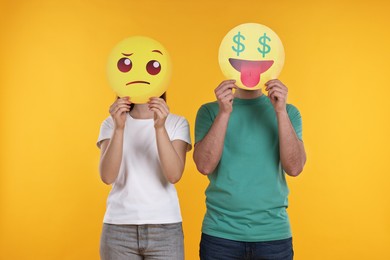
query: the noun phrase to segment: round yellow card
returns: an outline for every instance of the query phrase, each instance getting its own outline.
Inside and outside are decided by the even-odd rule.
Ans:
[[[150,38],[142,36],[136,36],[127,38],[120,42],[114,47],[109,56],[107,68],[109,84],[119,97],[129,96],[132,103],[147,103],[150,97],[159,97],[167,90],[171,75],[171,61],[168,53],[164,47],[158,42]]]
[[[236,80],[236,85],[242,89],[251,90],[261,89],[267,81],[278,77],[283,67],[285,55],[282,43],[277,34],[267,27],[263,25],[254,23],[246,23],[238,26],[229,31],[222,41],[219,50],[219,63],[222,71],[226,78]]]

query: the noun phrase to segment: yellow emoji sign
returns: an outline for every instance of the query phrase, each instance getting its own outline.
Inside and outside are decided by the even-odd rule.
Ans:
[[[275,32],[263,25],[254,23],[246,23],[238,26],[229,31],[222,41],[219,50],[219,64],[224,75],[229,79],[235,79],[238,87],[248,90],[252,90],[261,89],[268,80],[277,78],[282,70],[284,63],[284,49],[281,41]]]
[[[119,97],[129,96],[132,103],[147,103],[150,97],[159,97],[166,91],[171,77],[171,61],[168,53],[164,47],[158,42],[150,38],[142,36],[136,36],[127,38],[120,42],[114,47],[109,56],[107,68],[109,84]]]

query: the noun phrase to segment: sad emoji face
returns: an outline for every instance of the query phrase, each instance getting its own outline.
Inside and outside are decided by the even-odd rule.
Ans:
[[[165,92],[168,86],[171,75],[171,61],[168,53],[164,47],[158,42],[150,38],[139,36],[135,36],[126,39],[118,43],[113,49],[109,56],[107,67],[108,79],[110,85],[119,97],[129,96],[132,103],[147,103],[150,97],[159,97]]]

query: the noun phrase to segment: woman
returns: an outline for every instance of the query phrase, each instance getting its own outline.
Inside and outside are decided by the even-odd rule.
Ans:
[[[147,104],[132,104],[130,97],[118,98],[110,108],[110,116],[102,124],[97,145],[101,148],[100,173],[102,181],[107,184],[113,184],[112,189],[108,197],[101,240],[100,251],[101,259],[117,260],[115,259],[184,259],[184,248],[180,208],[174,184],[179,181],[183,173],[187,151],[191,150],[191,145],[188,122],[185,118],[169,113],[169,109],[165,101],[165,93],[159,98],[151,98]]]

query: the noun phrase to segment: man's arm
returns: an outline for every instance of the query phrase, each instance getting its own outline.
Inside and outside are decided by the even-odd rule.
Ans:
[[[277,114],[279,137],[280,155],[282,166],[285,172],[289,175],[294,177],[299,175],[302,171],[306,161],[306,155],[303,142],[298,138],[292,125],[289,117],[287,111],[282,112],[278,112]]]
[[[283,169],[288,175],[293,176],[298,176],[302,171],[306,162],[306,155],[303,142],[298,138],[293,127],[287,112],[286,107],[287,93],[288,91],[286,86],[278,80],[272,80],[266,83],[266,90],[269,91],[268,95],[274,107],[277,117],[278,124],[280,156],[281,161]]]
[[[218,164],[222,155],[225,137],[228,123],[232,109],[232,105],[234,97],[232,92],[232,88],[236,88],[234,80],[225,80],[215,90],[215,94],[217,98],[219,106],[219,111],[209,131],[203,139],[195,144],[193,158],[198,170],[203,174],[208,175],[214,171]]]

